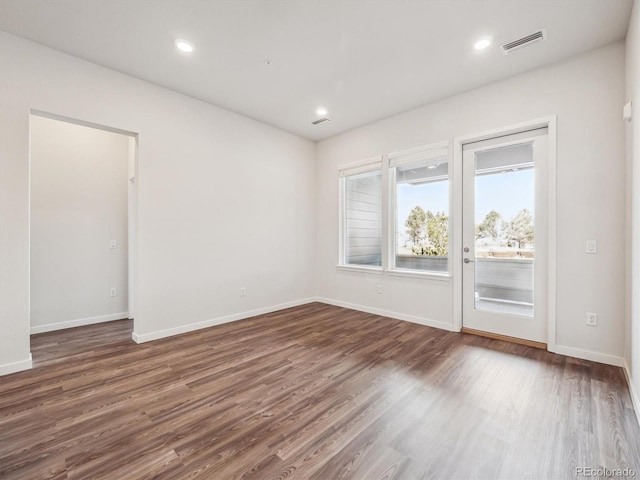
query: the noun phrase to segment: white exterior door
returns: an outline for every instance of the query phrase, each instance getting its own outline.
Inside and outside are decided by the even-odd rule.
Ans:
[[[465,328],[543,343],[547,343],[547,300],[546,289],[548,248],[547,205],[547,184],[548,152],[547,127],[463,145],[463,294],[462,323]]]

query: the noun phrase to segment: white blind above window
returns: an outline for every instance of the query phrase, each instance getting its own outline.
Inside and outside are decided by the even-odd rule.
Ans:
[[[375,157],[357,162],[340,166],[339,169],[339,176],[344,177],[353,175],[377,170],[381,170],[382,166],[382,156],[378,157]]]
[[[427,147],[399,152],[393,153],[389,155],[389,167],[393,168],[401,165],[405,165],[425,161],[433,161],[434,163],[445,162],[448,160],[448,146],[442,145],[443,146]]]

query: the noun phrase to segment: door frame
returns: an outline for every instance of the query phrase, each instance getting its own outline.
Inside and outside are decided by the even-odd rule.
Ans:
[[[463,136],[455,137],[453,141],[452,190],[452,230],[454,234],[452,238],[451,260],[453,265],[452,275],[453,287],[453,323],[456,331],[462,331],[462,300],[463,272],[462,235],[463,223],[462,219],[463,209],[463,176],[462,172],[463,158],[463,145],[502,136],[515,134],[539,128],[548,127],[548,135],[547,204],[548,243],[547,274],[547,350],[552,352],[556,351],[556,303],[557,271],[557,184],[556,180],[557,150],[557,119],[556,115],[540,118]]]
[[[29,120],[33,115],[63,122],[123,135],[129,138],[127,165],[127,244],[128,248],[127,265],[127,277],[128,283],[127,287],[128,299],[128,317],[134,321],[134,333],[136,324],[135,311],[138,298],[138,243],[139,217],[138,213],[139,195],[138,179],[139,165],[139,133],[66,116],[32,108],[29,111]],[[28,260],[29,277],[28,292],[28,311],[29,325],[31,329],[31,290],[30,279],[31,265],[31,233],[29,229],[28,246],[29,255]],[[31,216],[31,180],[29,180],[29,225]],[[29,170],[31,170],[31,153],[29,153]],[[28,133],[31,137],[31,128]]]

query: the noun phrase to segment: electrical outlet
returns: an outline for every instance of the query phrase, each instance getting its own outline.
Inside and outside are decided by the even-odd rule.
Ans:
[[[597,314],[595,313],[586,312],[586,324],[590,326],[596,326],[597,324]]]
[[[116,249],[117,247],[117,240],[111,240],[110,243],[110,248],[112,249]]]
[[[379,284],[376,286],[376,290],[378,294],[382,294],[383,290],[382,291],[382,286],[383,285]]]
[[[245,287],[241,287],[240,290],[240,296],[242,297],[246,296],[246,289]]]
[[[110,292],[110,296],[113,297],[117,296],[117,290],[114,286],[113,288],[111,288]]]
[[[586,245],[586,253],[591,254],[596,254],[597,252],[597,244],[596,240],[587,240]]]

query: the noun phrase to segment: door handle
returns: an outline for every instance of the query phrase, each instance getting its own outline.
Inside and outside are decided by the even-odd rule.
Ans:
[[[464,263],[469,264],[467,263],[472,263],[475,261],[468,259],[470,258],[464,258]]]

